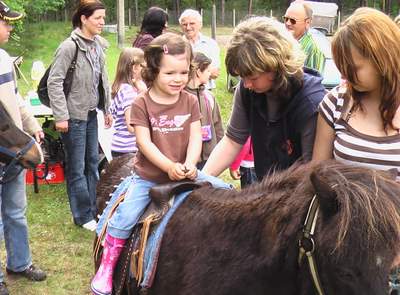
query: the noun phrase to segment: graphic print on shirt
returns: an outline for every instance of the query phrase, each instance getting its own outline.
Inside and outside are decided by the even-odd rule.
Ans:
[[[191,114],[187,114],[183,115],[176,115],[172,118],[168,118],[168,116],[166,115],[160,115],[158,119],[157,118],[149,117],[150,121],[153,131],[157,131],[164,134],[171,132],[178,132],[183,130],[184,128],[183,126],[186,121],[191,117]]]

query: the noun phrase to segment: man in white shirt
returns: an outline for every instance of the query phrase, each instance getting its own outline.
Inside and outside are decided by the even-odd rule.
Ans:
[[[187,39],[190,43],[194,52],[200,52],[204,54],[212,60],[211,67],[211,79],[207,86],[207,88],[211,89],[216,88],[215,79],[218,77],[220,68],[220,50],[218,45],[216,41],[200,33],[202,26],[202,17],[198,11],[191,9],[187,9],[180,15],[179,21],[182,31]]]

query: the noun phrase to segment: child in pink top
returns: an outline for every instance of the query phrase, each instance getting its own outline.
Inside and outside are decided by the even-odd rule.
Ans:
[[[254,162],[253,149],[252,144],[251,137],[249,137],[246,142],[243,146],[240,152],[230,167],[230,173],[232,178],[236,180],[240,179],[241,184],[241,188],[245,187],[258,180],[257,179],[254,167]]]

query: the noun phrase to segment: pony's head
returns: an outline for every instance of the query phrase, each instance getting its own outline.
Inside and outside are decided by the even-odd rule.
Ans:
[[[36,141],[32,141],[32,137],[17,127],[1,102],[0,103],[0,163],[8,164],[16,157],[19,152],[22,152],[18,160],[19,164],[26,168],[32,168],[43,161],[43,155],[40,146]]]
[[[317,221],[315,235],[316,250],[315,254],[322,287],[326,294],[336,294],[339,289],[341,295],[359,294],[370,295],[388,294],[388,275],[399,250],[400,246],[400,186],[389,173],[377,171],[359,167],[347,166],[328,162],[316,166],[310,176],[311,182],[320,204],[320,215]],[[301,276],[309,279],[302,280],[311,284],[310,276],[307,268],[303,262]]]

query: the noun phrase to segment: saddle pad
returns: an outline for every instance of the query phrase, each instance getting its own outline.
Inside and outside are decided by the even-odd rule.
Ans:
[[[150,288],[152,285],[156,271],[159,254],[160,249],[163,235],[165,231],[167,225],[170,219],[173,215],[176,210],[182,203],[191,192],[192,191],[182,193],[175,197],[174,203],[167,213],[164,216],[154,231],[153,231],[148,239],[145,251],[144,262],[144,270],[145,268],[143,279],[140,285],[143,288]]]

